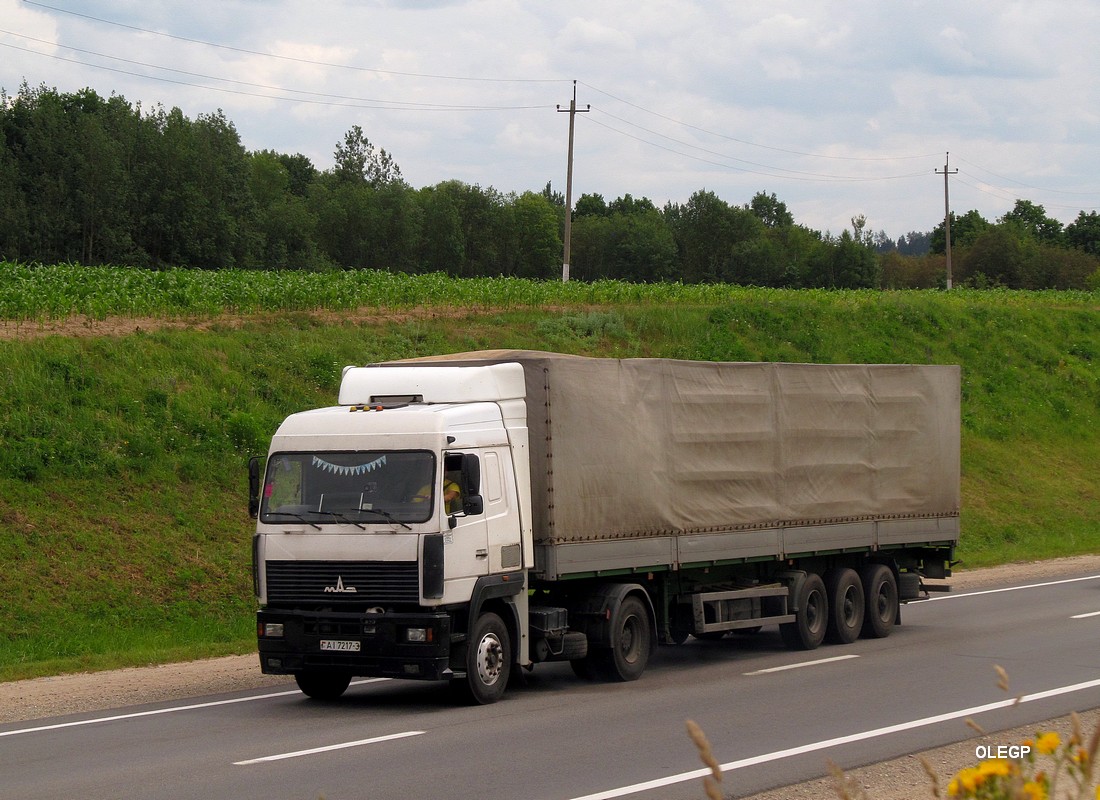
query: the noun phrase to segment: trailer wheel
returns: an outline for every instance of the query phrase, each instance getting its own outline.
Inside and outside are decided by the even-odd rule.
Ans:
[[[884,564],[868,564],[861,571],[861,579],[865,596],[866,609],[861,634],[864,638],[883,638],[889,635],[898,617],[899,608],[897,583],[892,570]]]
[[[652,626],[646,607],[636,596],[628,596],[622,602],[612,623],[611,638],[611,649],[589,653],[600,677],[610,681],[636,681],[646,669],[651,652]]]
[[[475,703],[485,705],[497,702],[503,695],[511,672],[512,656],[508,631],[498,614],[488,612],[478,618],[467,640],[465,662],[466,678],[464,687],[469,698]]]
[[[835,568],[826,573],[825,580],[830,608],[830,612],[826,637],[829,641],[844,644],[852,643],[859,637],[865,618],[865,596],[859,575],[852,568]]]
[[[823,640],[828,626],[829,604],[825,586],[821,577],[814,573],[808,573],[802,582],[796,599],[797,603],[796,621],[788,623],[783,623],[779,627],[783,641],[788,648],[799,650],[811,650],[817,648]]]
[[[307,671],[296,673],[294,677],[299,688],[305,695],[316,700],[331,701],[340,698],[349,686],[351,679],[350,673]]]

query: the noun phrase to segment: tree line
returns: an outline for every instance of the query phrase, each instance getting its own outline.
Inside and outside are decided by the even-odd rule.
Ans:
[[[373,144],[357,125],[335,145],[332,168],[321,170],[304,155],[245,150],[234,126],[221,111],[188,118],[178,108],[146,110],[114,94],[106,99],[90,89],[69,93],[23,84],[15,95],[0,94],[0,259],[21,262],[131,265],[152,268],[317,270],[366,268],[413,273],[442,272],[458,277],[505,276],[551,279],[561,276],[565,202],[549,183],[540,191],[508,193],[452,180],[418,189],[408,185],[391,155]],[[658,206],[646,198],[581,195],[573,211],[570,275],[582,280],[714,282],[781,287],[866,288],[926,288],[945,284],[945,226],[927,233],[912,232],[893,241],[884,232],[870,233],[862,215],[837,236],[801,226],[775,194],[760,192],[744,205],[730,204],[711,191],[698,190],[685,202]],[[1043,208],[1021,199],[1010,213],[990,223],[973,210],[951,221],[954,282],[1015,288],[1100,288],[1100,216],[1083,212],[1067,227],[1047,216]]]

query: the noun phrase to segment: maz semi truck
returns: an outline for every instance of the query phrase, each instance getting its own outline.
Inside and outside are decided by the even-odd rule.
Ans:
[[[339,698],[356,675],[452,682],[477,703],[497,702],[514,671],[547,661],[569,661],[578,677],[627,682],[641,677],[656,646],[776,624],[786,646],[801,649],[888,635],[900,619],[900,604],[949,587],[926,582],[949,577],[960,528],[960,373],[957,366],[718,363],[655,359],[601,359],[532,351],[483,351],[344,369],[337,405],[293,414],[276,430],[265,462],[250,465],[250,510],[257,519],[253,548],[259,658],[264,673],[293,675],[304,694],[321,699]]]

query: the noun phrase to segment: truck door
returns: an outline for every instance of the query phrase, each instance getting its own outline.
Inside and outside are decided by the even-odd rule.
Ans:
[[[449,507],[445,496],[442,500],[444,512],[445,577],[448,581],[480,577],[489,574],[489,550],[486,517],[484,513],[471,513],[461,510],[461,505],[465,498],[461,498]],[[449,484],[468,488],[469,481],[461,473],[462,454],[448,453],[444,459],[444,490]],[[454,520],[454,527],[449,527],[449,520]]]

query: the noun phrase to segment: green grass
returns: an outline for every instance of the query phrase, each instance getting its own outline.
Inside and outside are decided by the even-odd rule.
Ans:
[[[0,288],[0,316],[23,320],[132,313],[166,318],[273,311],[206,331],[170,330],[113,337],[58,335],[0,343],[0,511],[0,679],[252,651],[251,520],[246,516],[245,467],[249,455],[262,453],[279,420],[292,411],[333,402],[343,364],[484,348],[537,348],[596,355],[732,360],[953,363],[963,367],[963,507],[961,556],[966,567],[1100,551],[1100,295],[1084,293],[962,292],[808,292],[712,287],[552,284],[507,280],[454,281],[439,276],[176,273],[169,291],[137,271],[0,266],[21,278]],[[427,311],[384,323],[327,323],[307,311],[361,306]],[[327,294],[326,281],[378,290],[369,303],[350,290]],[[126,293],[145,280],[151,297],[139,301]],[[116,278],[127,292],[110,289]]]

